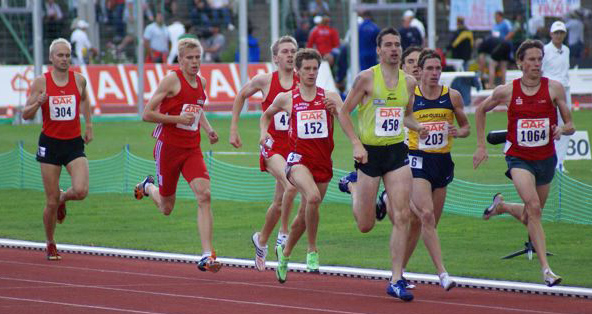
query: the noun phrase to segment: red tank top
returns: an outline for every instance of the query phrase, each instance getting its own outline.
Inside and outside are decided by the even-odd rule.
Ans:
[[[81,136],[80,115],[80,93],[78,89],[73,71],[68,71],[68,83],[64,86],[57,86],[53,80],[50,72],[45,73],[46,83],[46,88],[47,100],[41,105],[43,121],[42,133],[50,137],[64,140],[76,138]]]
[[[331,160],[331,154],[334,148],[333,133],[333,115],[327,110],[323,101],[325,97],[325,90],[317,86],[316,97],[311,101],[305,101],[301,96],[299,87],[292,91],[292,110],[289,134],[290,140],[290,151],[305,156],[314,157],[320,160]]]
[[[268,132],[274,139],[274,141],[288,141],[289,118],[288,114],[282,111],[276,114],[273,119],[268,128]],[[270,85],[269,91],[266,98],[262,103],[262,111],[265,111],[273,102],[276,97],[279,93],[286,92],[295,89],[299,81],[298,75],[294,72],[292,86],[288,89],[283,88],[280,82],[278,71],[272,72],[272,79]]]
[[[163,100],[160,106],[160,113],[168,115],[179,115],[183,112],[190,112],[195,114],[195,122],[191,125],[187,125],[171,123],[159,124],[153,132],[153,136],[157,138],[164,143],[185,148],[195,148],[200,146],[200,130],[199,119],[202,113],[204,115],[203,109],[206,98],[199,75],[196,75],[197,87],[192,87],[184,77],[181,70],[178,69],[173,71],[176,73],[181,85],[181,89],[177,95]]]
[[[555,148],[553,139],[551,126],[557,125],[557,112],[550,96],[548,78],[542,77],[540,87],[536,94],[528,96],[523,93],[519,79],[513,80],[513,92],[511,101],[508,108],[508,131],[506,140],[511,144],[505,155],[518,157],[527,160],[541,160],[549,158],[555,154]]]

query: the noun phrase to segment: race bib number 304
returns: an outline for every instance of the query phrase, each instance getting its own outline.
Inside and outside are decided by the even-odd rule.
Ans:
[[[419,139],[419,148],[423,150],[424,149],[438,149],[444,147],[448,145],[448,123],[444,121],[438,122],[427,122],[421,123],[421,125],[427,127],[429,131],[428,137],[424,139]]]
[[[61,96],[49,96],[49,100],[50,120],[61,121],[73,120],[76,116],[76,95],[63,95]]]
[[[517,122],[517,142],[519,146],[528,147],[538,147],[546,145],[549,141],[550,133],[550,125],[549,118],[542,118],[538,119],[519,119]]]
[[[305,139],[324,138],[328,137],[328,126],[326,110],[308,110],[297,112],[297,130],[298,138]]]
[[[401,134],[403,119],[403,109],[398,107],[377,107],[375,113],[375,136],[396,136]]]
[[[197,131],[199,125],[199,121],[202,113],[203,111],[202,107],[196,104],[184,104],[181,111],[181,114],[186,113],[191,113],[195,116],[195,120],[194,121],[191,125],[187,125],[179,123],[176,124],[177,128],[178,128],[190,131]]]
[[[287,112],[283,111],[279,112],[274,115],[274,125],[276,130],[281,131],[287,131],[289,128],[289,116]]]

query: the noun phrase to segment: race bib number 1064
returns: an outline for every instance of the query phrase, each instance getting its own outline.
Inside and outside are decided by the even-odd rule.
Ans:
[[[538,147],[546,145],[549,141],[550,135],[550,125],[549,118],[541,118],[537,119],[518,119],[517,124],[517,142],[519,146],[528,147]]]

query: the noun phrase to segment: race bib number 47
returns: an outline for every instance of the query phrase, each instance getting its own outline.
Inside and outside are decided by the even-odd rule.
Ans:
[[[324,138],[328,137],[328,126],[326,110],[308,110],[297,112],[297,133],[299,138],[305,139]]]
[[[517,142],[519,146],[528,147],[539,147],[548,144],[549,138],[552,134],[550,134],[550,125],[549,118],[541,118],[539,119],[519,119],[517,122]]]
[[[76,95],[63,95],[61,96],[49,96],[49,100],[50,120],[61,121],[73,120],[76,116]]]
[[[289,116],[287,112],[283,111],[279,112],[274,115],[274,125],[276,130],[281,131],[287,131],[289,128]]]
[[[178,128],[190,131],[197,131],[199,125],[199,121],[202,113],[203,111],[202,107],[196,104],[184,104],[181,111],[181,114],[186,113],[190,113],[194,115],[195,117],[193,124],[189,125],[187,125],[179,123],[176,124],[177,128]]]
[[[438,122],[427,122],[421,123],[421,125],[427,127],[429,131],[427,138],[419,140],[419,148],[423,150],[424,149],[438,149],[444,147],[448,145],[448,123],[444,121]]]
[[[403,119],[403,109],[396,107],[377,107],[375,114],[375,136],[396,136],[401,134]]]

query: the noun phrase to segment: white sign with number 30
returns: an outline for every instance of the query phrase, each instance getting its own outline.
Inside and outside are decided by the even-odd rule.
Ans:
[[[577,131],[572,135],[570,136],[566,154],[565,160],[588,160],[592,159],[590,149],[590,143],[588,135],[588,131]]]

